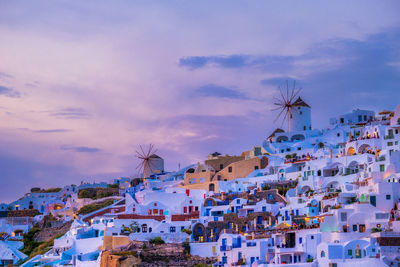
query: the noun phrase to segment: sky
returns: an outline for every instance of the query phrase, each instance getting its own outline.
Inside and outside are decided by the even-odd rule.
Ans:
[[[93,1],[26,1],[0,0],[0,202],[12,202],[34,187],[46,188],[82,182],[105,181],[122,176],[135,175],[137,162],[134,155],[138,145],[153,143],[158,149],[157,154],[164,158],[166,169],[170,171],[205,159],[209,153],[217,151],[223,154],[237,154],[261,143],[281,122],[274,122],[273,97],[279,95],[278,86],[294,80],[301,89],[301,96],[312,108],[312,121],[314,129],[328,127],[329,118],[359,108],[380,111],[384,109],[394,110],[400,99],[400,1],[205,1]]]

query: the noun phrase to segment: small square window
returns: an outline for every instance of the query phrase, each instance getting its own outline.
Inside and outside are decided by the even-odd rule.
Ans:
[[[389,200],[391,199],[391,195],[386,195],[386,199]]]

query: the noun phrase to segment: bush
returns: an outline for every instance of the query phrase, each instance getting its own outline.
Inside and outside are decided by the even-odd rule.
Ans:
[[[92,196],[90,192],[86,190],[81,190],[80,192],[79,190],[78,197],[79,198],[91,198]]]
[[[267,191],[265,190],[269,190],[272,188],[267,184],[263,184],[262,189],[262,190]]]
[[[24,234],[23,239],[24,247],[21,251],[25,254],[29,256],[32,252],[32,251],[38,247],[41,243],[34,240],[34,237],[36,233],[40,231],[40,229],[36,227],[32,227],[28,233]]]
[[[122,256],[131,256],[138,257],[138,253],[135,251],[124,251],[122,252],[117,252],[113,253],[113,255]]]
[[[152,244],[158,245],[165,244],[165,241],[160,237],[154,237],[156,238],[150,239],[149,243]]]
[[[62,188],[51,188],[47,189],[43,189],[42,188],[41,193],[54,193],[58,192],[62,190]]]
[[[308,262],[313,262],[315,260],[312,258],[313,257],[309,258],[305,261]]]
[[[184,242],[183,241],[182,246],[184,250],[184,253],[188,255],[190,254],[190,246],[189,242]]]
[[[382,232],[382,228],[372,228],[371,231],[371,233]]]
[[[84,206],[79,210],[77,214],[80,215],[82,215],[87,214],[92,212],[103,208],[112,205],[114,202],[114,200],[110,199],[99,203],[91,204]]]
[[[88,189],[83,189],[79,191],[78,196],[78,198],[90,198],[94,200],[103,198],[115,195],[118,195],[119,191],[118,188],[86,188]]]
[[[117,184],[108,184],[108,188],[119,188],[119,185]]]
[[[193,234],[191,233],[193,232],[189,229],[183,228],[181,231],[189,235]]]

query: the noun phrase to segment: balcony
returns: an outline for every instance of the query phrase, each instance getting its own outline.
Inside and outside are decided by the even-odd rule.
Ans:
[[[230,251],[232,248],[232,246],[222,245],[224,246],[220,246],[220,250],[221,252],[226,251]]]

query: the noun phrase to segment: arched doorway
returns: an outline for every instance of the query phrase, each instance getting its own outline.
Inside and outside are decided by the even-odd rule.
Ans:
[[[356,153],[356,149],[355,151],[354,147],[349,147],[347,151],[347,155],[349,156],[357,154]]]

